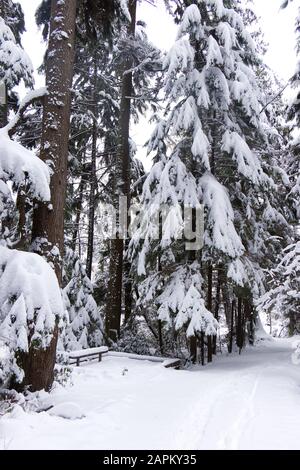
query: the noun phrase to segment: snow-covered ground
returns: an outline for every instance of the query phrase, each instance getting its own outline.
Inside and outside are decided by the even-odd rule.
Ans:
[[[64,388],[58,385],[51,394],[42,394],[43,406],[56,405],[45,413],[25,412],[17,405],[12,412],[5,415],[0,422],[0,448],[5,449],[300,449],[300,366],[292,365],[291,354],[295,340],[279,339],[266,339],[254,348],[249,348],[242,355],[222,356],[209,366],[180,371],[165,369],[161,364],[114,357],[105,357],[101,363],[93,363],[74,368],[73,379],[74,385]]]

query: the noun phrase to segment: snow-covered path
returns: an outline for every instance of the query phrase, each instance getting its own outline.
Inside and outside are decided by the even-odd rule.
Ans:
[[[70,415],[85,415],[80,419],[68,419],[45,412],[39,413],[26,413],[19,407],[0,421],[0,448],[13,449],[250,449],[300,449],[300,368],[291,364],[292,340],[272,340],[262,342],[260,346],[250,348],[240,356],[223,356],[208,367],[185,371],[166,370],[159,364],[122,358],[105,357],[101,364],[95,363],[74,369],[74,386],[66,388],[58,387],[49,395],[44,394],[43,405],[55,404],[58,415],[64,409]]]

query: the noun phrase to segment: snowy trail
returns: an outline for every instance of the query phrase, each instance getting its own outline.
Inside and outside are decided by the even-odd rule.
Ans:
[[[158,364],[121,358],[106,357],[101,364],[97,363],[74,369],[74,386],[66,388],[58,387],[49,395],[44,394],[43,401],[44,405],[54,404],[59,409],[76,411],[85,416],[81,419],[66,419],[59,416],[51,416],[50,412],[26,413],[19,407],[0,421],[0,448],[19,449],[24,448],[47,449],[196,449],[300,449],[300,368],[291,363],[292,342],[288,340],[265,341],[255,348],[250,348],[240,356],[221,356],[212,365],[187,371],[167,370]]]

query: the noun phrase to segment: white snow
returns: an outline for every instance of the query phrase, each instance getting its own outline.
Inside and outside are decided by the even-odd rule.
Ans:
[[[45,163],[41,160],[31,151],[27,149],[17,142],[10,139],[6,128],[0,129],[0,179],[6,181],[10,180],[19,185],[23,183],[27,180],[29,182],[31,194],[38,199],[46,201],[50,201],[50,188],[49,190],[50,176],[49,169]]]
[[[42,87],[37,89],[29,91],[25,96],[19,103],[19,106],[18,111],[14,117],[10,121],[2,130],[3,131],[9,132],[18,122],[21,116],[19,111],[23,110],[27,106],[33,101],[39,98],[40,98],[44,97],[47,93],[47,87]]]
[[[300,408],[300,380],[299,367],[291,363],[292,341],[285,339],[262,341],[256,348],[250,348],[240,356],[223,354],[212,366],[196,367],[190,370],[167,370],[160,364],[117,357],[104,357],[102,362],[74,368],[73,377],[74,385],[66,388],[58,386],[49,394],[41,393],[40,398],[43,410],[53,405],[52,411],[36,412],[23,412],[21,408],[2,417],[0,431],[0,447],[13,449],[300,449],[299,432]]]
[[[57,405],[52,407],[48,412],[49,415],[53,416],[57,416],[62,418],[74,420],[75,419],[80,419],[84,417],[84,415],[80,407],[75,403],[69,402],[65,403],[61,403]]]

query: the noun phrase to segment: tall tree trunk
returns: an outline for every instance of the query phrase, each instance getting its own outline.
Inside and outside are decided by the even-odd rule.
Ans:
[[[213,310],[213,267],[211,262],[208,263],[207,276],[207,308],[211,313]],[[211,171],[214,176],[215,174],[215,163],[216,143],[216,123],[213,124],[212,135],[211,156],[210,160],[211,166]],[[214,349],[213,345],[213,341],[214,341],[216,337],[208,336],[207,339],[207,359],[208,363],[212,361],[213,349]],[[215,121],[216,117],[216,113],[214,110],[213,113],[212,120]]]
[[[127,208],[129,208],[130,202],[130,168],[131,164],[130,159],[129,132],[131,109],[131,96],[133,91],[132,72],[124,73],[131,68],[132,62],[132,58],[128,57],[124,61],[122,69],[121,100],[120,106],[119,129],[119,139],[116,165],[115,192],[115,196],[124,195],[127,199]],[[124,241],[121,234],[121,237],[111,240],[111,246],[109,276],[109,282],[106,312],[106,332],[108,336],[119,334],[120,328],[122,308],[122,291],[123,271],[124,259],[123,261],[124,247]],[[129,28],[128,35],[133,38],[135,34],[136,16],[136,0],[129,0],[129,9],[131,17],[131,22]],[[120,202],[115,199],[115,209]]]
[[[50,164],[53,171],[50,187],[51,191],[51,204],[38,203],[33,215],[32,240],[33,250],[44,256],[48,261],[52,262],[60,285],[62,284],[62,259],[64,248],[64,213],[66,193],[69,131],[70,123],[70,114],[71,88],[73,72],[76,8],[76,0],[65,2],[58,0],[52,0],[49,42],[46,65],[46,84],[48,92],[45,98],[42,129],[41,159]],[[50,346],[44,350],[31,347],[24,359],[24,366],[25,374],[24,385],[30,385],[32,390],[44,389],[49,390],[53,382],[58,332],[58,325],[56,324]]]
[[[94,232],[95,210],[95,201],[97,185],[96,165],[97,147],[97,137],[98,131],[97,114],[97,109],[95,106],[93,119],[92,140],[91,163],[90,186],[89,205],[88,228],[87,260],[86,263],[86,272],[88,277],[91,278],[92,270],[92,266],[94,246]],[[97,55],[95,52],[94,59],[94,68],[93,91],[93,102],[96,103],[97,99]]]
[[[76,213],[74,231],[73,229],[71,247],[74,252],[76,248],[77,237],[78,238],[80,220],[81,216],[82,205],[83,199],[83,193],[85,182],[83,176],[82,176],[80,181],[78,190],[79,194],[78,200],[75,207]]]

